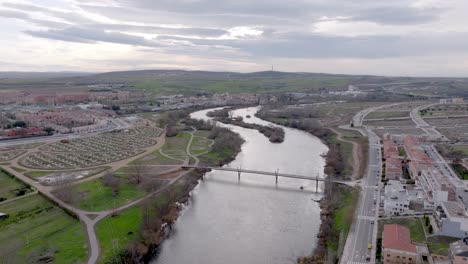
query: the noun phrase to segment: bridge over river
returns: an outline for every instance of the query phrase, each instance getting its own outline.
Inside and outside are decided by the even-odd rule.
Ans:
[[[281,173],[277,170],[273,172],[267,171],[252,170],[239,168],[220,167],[200,166],[184,165],[181,169],[197,169],[210,170],[229,171],[238,173],[238,179],[240,180],[241,173],[255,174],[264,175],[275,177],[276,183],[278,183],[278,177],[292,178],[296,179],[316,181],[316,193],[318,190],[318,185],[319,181],[324,182],[326,181],[335,183],[348,185],[353,187],[361,183],[358,181],[354,181],[332,180],[315,176],[317,177],[310,177],[301,175]]]

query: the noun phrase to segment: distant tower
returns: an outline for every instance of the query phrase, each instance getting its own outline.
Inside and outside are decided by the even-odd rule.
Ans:
[[[272,64],[271,72],[272,71],[274,71],[274,68]]]

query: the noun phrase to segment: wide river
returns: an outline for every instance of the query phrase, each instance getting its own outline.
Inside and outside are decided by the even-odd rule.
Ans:
[[[241,174],[240,183],[236,172],[213,171],[206,174],[205,178],[193,191],[190,205],[182,212],[174,227],[173,233],[163,244],[159,256],[151,263],[158,264],[252,264],[277,264],[294,263],[298,256],[310,254],[316,245],[320,221],[320,209],[316,200],[321,198],[320,194],[315,193],[315,182],[311,181],[284,178],[280,177],[278,185],[275,184],[275,177],[251,174]],[[268,139],[257,131],[229,125],[223,125],[240,134],[246,141],[237,157],[227,167],[269,171],[273,172],[278,169],[282,172],[314,177],[318,175],[322,177],[325,160],[321,155],[329,150],[318,138],[299,130],[284,128],[286,133],[285,141],[280,144],[270,143]],[[243,116],[245,122],[264,124],[270,124],[254,116],[257,107],[234,110],[234,116]],[[211,110],[203,110],[191,114],[192,118],[208,119],[205,114]],[[305,188],[300,191],[300,185]],[[248,114],[252,118],[245,118]]]

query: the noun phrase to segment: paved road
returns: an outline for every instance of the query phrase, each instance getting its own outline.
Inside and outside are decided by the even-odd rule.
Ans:
[[[432,106],[437,104],[430,104],[428,105],[423,105],[413,108],[410,113],[410,116],[412,120],[416,125],[417,127],[422,129],[425,133],[432,136],[436,138],[440,138],[444,140],[448,141],[447,138],[438,131],[433,127],[428,124],[428,123],[424,121],[424,119],[420,116],[419,111],[425,108],[431,107]]]
[[[389,104],[372,107],[364,109],[359,112],[353,117],[353,121],[354,127],[361,127],[363,126],[363,122],[366,116],[370,113],[376,110],[383,109],[381,108],[389,107],[400,104],[401,103],[395,103],[393,104]]]
[[[57,141],[64,139],[71,139],[80,137],[85,136],[90,136],[98,134],[115,130],[124,129],[131,127],[131,125],[121,120],[117,119],[111,119],[107,119],[113,124],[106,128],[98,131],[87,133],[82,133],[60,134],[55,134],[51,136],[42,136],[25,138],[9,139],[0,141],[0,147],[4,147],[23,144],[38,143],[49,143]]]
[[[368,263],[367,257],[370,257],[370,262],[375,263],[376,226],[373,224],[377,219],[379,200],[379,194],[378,185],[382,167],[380,138],[370,130],[366,130],[369,140],[369,160],[368,169],[366,174],[362,181],[362,189],[358,203],[354,221],[350,229],[341,260],[341,263],[345,264]],[[372,249],[368,249],[368,244],[372,244]]]

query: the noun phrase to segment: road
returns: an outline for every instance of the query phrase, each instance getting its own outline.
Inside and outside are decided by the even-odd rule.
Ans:
[[[431,107],[432,106],[437,104],[430,104],[428,105],[423,105],[413,108],[410,113],[410,116],[412,120],[416,125],[417,127],[422,129],[425,133],[432,136],[436,138],[440,138],[443,140],[447,141],[447,138],[444,136],[438,131],[433,127],[431,126],[426,122],[424,120],[419,114],[420,110]]]
[[[353,118],[353,123],[354,127],[361,127],[363,126],[363,122],[366,116],[370,113],[376,110],[378,110],[382,108],[389,107],[400,104],[401,103],[395,103],[393,104],[389,104],[372,107],[364,109],[357,113]]]
[[[3,166],[4,169],[20,180],[33,187],[40,193],[52,200],[58,206],[75,214],[85,226],[89,249],[88,264],[92,264],[97,263],[100,253],[100,247],[95,230],[95,226],[99,221],[113,213],[121,211],[144,201],[165,190],[182,177],[183,177],[192,171],[182,171],[175,177],[169,180],[167,185],[160,189],[150,193],[143,197],[130,203],[118,208],[98,212],[86,211],[76,208],[64,202],[53,194],[54,186],[44,186],[40,184],[32,179],[13,169],[12,166],[22,168],[18,163],[18,159],[33,150],[29,149],[28,151],[12,160],[10,166]],[[157,144],[146,148],[144,152],[140,154],[127,159],[108,164],[114,171],[121,167],[126,165],[130,162],[161,148],[164,144],[165,140],[165,132],[156,139]],[[202,154],[194,155],[189,152],[193,141],[194,134],[196,131],[195,129],[190,133],[191,137],[186,149],[187,155],[195,160],[195,165],[198,165],[199,160],[197,156]],[[99,173],[99,174],[77,181],[73,182],[74,185],[84,181],[88,181],[101,176],[105,173]],[[52,138],[57,141],[57,137],[51,136],[46,138]],[[24,145],[24,140],[20,142]],[[90,217],[92,215],[95,217]]]
[[[71,139],[80,137],[85,136],[89,136],[96,135],[101,133],[108,132],[115,130],[124,129],[131,127],[131,125],[119,119],[114,119],[108,118],[108,121],[113,124],[108,127],[98,131],[87,133],[81,133],[59,134],[55,134],[51,136],[43,136],[20,138],[12,139],[8,139],[0,141],[0,147],[6,147],[15,145],[37,143],[49,143],[57,141],[64,139]]]
[[[369,140],[369,161],[367,173],[363,178],[361,186],[362,190],[360,194],[354,221],[350,229],[340,263],[344,264],[348,264],[369,263],[367,262],[375,263],[375,249],[377,233],[377,225],[372,224],[378,219],[378,211],[380,191],[378,186],[381,173],[382,163],[380,138],[370,130],[366,130]],[[368,244],[372,244],[372,249],[368,249]]]

